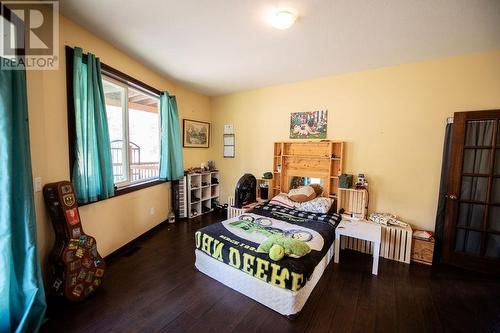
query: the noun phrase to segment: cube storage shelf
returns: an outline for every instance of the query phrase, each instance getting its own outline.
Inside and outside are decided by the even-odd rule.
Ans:
[[[185,175],[187,179],[186,183],[187,189],[186,188],[187,198],[187,214],[188,218],[192,218],[213,211],[214,202],[218,201],[220,192],[219,183],[219,171],[211,171],[213,172],[194,173]]]

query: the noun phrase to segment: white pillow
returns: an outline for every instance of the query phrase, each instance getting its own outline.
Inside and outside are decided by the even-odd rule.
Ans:
[[[269,200],[271,204],[279,205],[285,207],[295,209],[301,211],[324,214],[328,213],[334,201],[333,199],[325,197],[318,197],[312,200],[303,203],[295,202],[289,199],[286,194],[282,193]]]
[[[299,203],[291,200],[289,198],[286,193],[280,193],[271,199],[270,202],[272,204],[294,209],[298,206]]]
[[[315,213],[319,213],[324,214],[328,213],[331,208],[334,201],[332,198],[324,197],[318,197],[316,198],[306,202],[300,203],[299,207],[296,208],[297,210]]]

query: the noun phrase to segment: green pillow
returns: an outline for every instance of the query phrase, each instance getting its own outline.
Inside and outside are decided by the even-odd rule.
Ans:
[[[272,248],[276,245],[284,249],[284,255],[291,256],[289,257],[299,258],[309,253],[311,250],[310,248],[305,242],[281,235],[272,235],[259,245],[257,252],[262,253],[269,253],[271,259],[276,261],[281,259],[283,256],[279,257],[280,250],[278,247]],[[278,257],[280,259],[273,259]],[[271,255],[271,251],[274,253]]]

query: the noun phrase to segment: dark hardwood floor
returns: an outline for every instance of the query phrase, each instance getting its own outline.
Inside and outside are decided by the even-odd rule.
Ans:
[[[120,256],[108,260],[109,268],[102,288],[88,300],[79,304],[71,304],[58,300],[49,299],[48,319],[42,328],[43,332],[287,332],[500,332],[500,281],[496,278],[482,276],[452,268],[443,268],[433,270],[429,267],[417,264],[408,265],[381,259],[378,276],[371,276],[371,257],[359,253],[348,251],[341,253],[341,265],[330,264],[297,319],[292,321],[208,277],[194,269],[194,232],[201,227],[217,221],[215,214],[172,225],[163,224],[153,233],[137,242],[134,248]]]

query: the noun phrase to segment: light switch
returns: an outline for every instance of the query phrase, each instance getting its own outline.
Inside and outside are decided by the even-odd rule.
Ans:
[[[42,178],[40,177],[35,177],[34,180],[34,188],[35,192],[41,192],[42,190]]]
[[[233,124],[225,124],[224,127],[224,133],[222,134],[234,134],[234,128]]]

